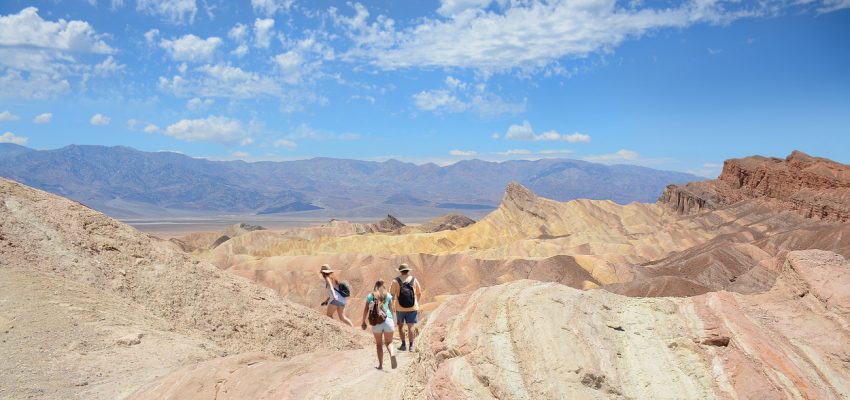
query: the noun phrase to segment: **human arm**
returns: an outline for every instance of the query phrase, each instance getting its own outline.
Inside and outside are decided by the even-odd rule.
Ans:
[[[327,287],[331,288],[330,292],[333,299],[334,300],[338,300],[337,294],[330,276],[325,276],[324,278],[326,282]]]
[[[367,326],[366,321],[366,320],[368,313],[370,301],[369,300],[370,295],[369,297],[368,295],[364,306],[361,322],[361,328],[365,330]]]
[[[421,300],[422,290],[418,279],[414,279],[414,287],[417,304],[421,304]]]

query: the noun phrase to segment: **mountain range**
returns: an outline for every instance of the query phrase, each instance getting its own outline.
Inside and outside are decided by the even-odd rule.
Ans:
[[[252,213],[263,214],[324,211],[335,216],[381,216],[391,212],[397,215],[437,215],[452,210],[490,210],[498,205],[505,184],[514,180],[547,197],[563,201],[579,198],[606,199],[621,203],[655,201],[667,184],[689,182],[700,178],[693,175],[628,165],[604,165],[575,160],[553,159],[494,162],[468,159],[445,167],[431,163],[420,165],[392,160],[381,162],[325,158],[279,162],[213,161],[171,152],[144,152],[126,147],[73,145],[53,150],[36,150],[13,144],[0,144],[0,176],[79,201],[95,209],[117,216],[142,216],[197,212],[204,213]]]

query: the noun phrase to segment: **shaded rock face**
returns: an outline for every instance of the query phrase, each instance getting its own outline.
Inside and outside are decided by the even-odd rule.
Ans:
[[[690,183],[683,186],[669,185],[658,201],[684,214],[714,209],[748,199],[755,199],[769,203],[773,209],[793,210],[807,217],[820,220],[845,222],[850,220],[850,166],[825,159],[809,156],[797,150],[784,159],[768,158],[757,156],[740,159],[727,160],[720,175],[716,180]]]
[[[458,214],[447,214],[447,215],[433,219],[418,227],[420,232],[430,233],[448,230],[454,230],[474,224],[475,221],[465,216]]]
[[[388,214],[387,217],[376,223],[368,224],[366,226],[366,231],[374,233],[378,232],[383,233],[388,233],[397,231],[406,226],[406,225],[393,216]]]

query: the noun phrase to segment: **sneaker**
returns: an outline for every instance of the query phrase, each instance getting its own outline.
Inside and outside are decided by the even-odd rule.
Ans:
[[[394,352],[390,354],[391,364],[392,369],[396,369],[398,365],[397,362],[397,358],[395,353]]]
[[[415,351],[414,350],[413,344],[410,344],[409,351],[411,352]]]
[[[406,344],[403,344],[397,349],[401,351],[406,351],[407,349]]]

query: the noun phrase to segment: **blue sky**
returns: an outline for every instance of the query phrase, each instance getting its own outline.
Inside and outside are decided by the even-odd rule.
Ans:
[[[280,0],[124,0],[28,1],[4,0],[0,8],[0,140],[45,150],[72,144],[125,145],[148,151],[166,150],[215,159],[278,160],[325,157],[448,163],[470,158],[496,160],[556,157],[642,165],[715,177],[724,159],[755,154],[785,157],[793,148],[850,164],[850,0],[737,1],[483,0],[347,2]]]

